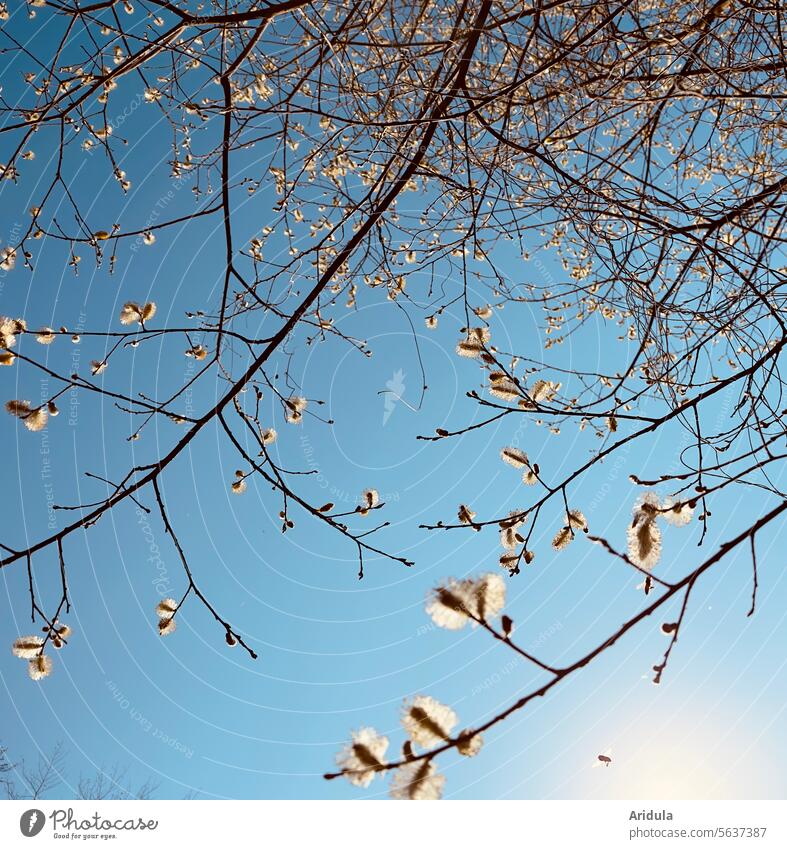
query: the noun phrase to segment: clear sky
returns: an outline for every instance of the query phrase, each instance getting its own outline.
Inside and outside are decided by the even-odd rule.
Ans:
[[[520,415],[460,438],[433,444],[414,439],[441,426],[460,427],[482,418],[465,392],[480,385],[478,366],[453,354],[463,315],[445,315],[434,332],[423,325],[426,282],[409,280],[412,319],[429,386],[420,404],[422,377],[408,317],[377,292],[360,287],[357,310],[336,316],[341,331],[368,340],[375,354],[368,359],[335,338],[307,348],[301,335],[292,340],[292,373],[329,426],[310,414],[299,427],[287,425],[267,397],[269,421],[280,433],[274,449],[284,468],[319,472],[298,480],[299,493],[352,508],[365,487],[376,487],[387,506],[358,523],[389,520],[376,543],[416,562],[414,567],[371,557],[359,582],[354,545],[296,511],[293,531],[279,533],[279,498],[252,479],[240,498],[228,490],[239,459],[211,425],[167,471],[162,488],[201,589],[261,655],[256,662],[224,644],[222,631],[199,604],[187,603],[175,634],[160,639],[153,610],[160,597],[182,593],[185,577],[156,512],[146,515],[127,501],[66,544],[75,633],[48,680],[34,683],[10,650],[0,651],[0,738],[14,758],[34,759],[62,740],[67,750],[67,781],[117,763],[128,768],[129,779],[159,781],[158,796],[178,798],[193,790],[208,798],[358,798],[386,792],[380,780],[365,791],[321,778],[352,729],[369,724],[390,736],[394,753],[404,740],[398,721],[401,698],[424,692],[454,707],[463,727],[481,723],[539,680],[523,662],[479,631],[444,632],[433,627],[423,609],[427,590],[442,578],[498,570],[497,533],[419,531],[419,523],[453,520],[458,503],[467,502],[484,518],[526,505],[530,493],[497,455],[504,445],[519,445],[538,461],[546,479],[557,480],[599,444],[592,431],[567,428],[558,436]],[[447,798],[785,797],[787,742],[777,730],[785,718],[785,581],[778,528],[759,536],[760,592],[757,615],[748,619],[752,573],[746,551],[727,558],[699,582],[663,684],[655,688],[649,673],[667,645],[658,627],[668,614],[648,620],[585,671],[489,734],[480,757],[442,759]],[[114,330],[125,299],[157,301],[156,326],[184,322],[184,311],[215,305],[223,245],[217,217],[160,233],[156,245],[120,249],[116,274],[97,268],[86,247],[77,278],[66,265],[63,244],[41,244],[33,275],[21,268],[0,277],[0,312],[40,326]],[[16,547],[34,541],[65,520],[51,505],[100,499],[105,490],[84,471],[114,479],[171,447],[183,432],[172,421],[155,422],[137,443],[127,443],[129,416],[87,393],[62,399],[62,413],[41,433],[29,433],[8,415],[0,418],[5,485],[0,540]],[[536,562],[508,582],[508,606],[520,643],[551,663],[570,662],[600,640],[642,604],[638,578],[581,537],[559,554],[548,543],[563,519],[556,503],[535,542]],[[129,138],[123,165],[134,185],[124,199],[99,152],[69,161],[69,178],[97,231],[121,219],[137,227],[194,207],[189,187],[172,190],[157,151],[164,132],[130,82],[114,135]],[[622,546],[637,491],[628,474],[658,475],[687,447],[685,435],[675,428],[596,467],[571,493],[571,503],[586,512],[591,530]],[[110,389],[158,394],[179,385],[193,368],[181,341],[126,351],[102,376]],[[52,166],[53,137],[42,130],[20,184],[0,183],[0,242],[11,242],[35,197],[37,179]],[[570,344],[549,353],[549,363],[612,370],[629,349],[600,318]],[[773,504],[753,489],[731,490],[717,500],[704,549],[707,553]],[[24,565],[16,563],[0,572],[0,645],[31,631]],[[510,305],[490,322],[499,346],[542,357],[542,313]],[[664,574],[678,576],[698,562],[699,525],[665,529]],[[102,358],[104,342],[84,338],[78,347],[60,338],[45,352],[54,369],[87,373],[89,360]],[[267,185],[251,198],[237,189],[239,242],[264,226],[275,195]],[[1,399],[46,397],[40,373],[19,363],[0,374]],[[33,561],[40,596],[57,603],[57,552],[46,550]],[[532,282],[553,271],[512,257],[508,273],[513,281]],[[5,95],[11,101],[27,64],[3,58]],[[239,172],[263,175],[267,152],[260,148],[238,162]],[[190,396],[194,412],[206,409],[216,385]],[[614,766],[593,770],[597,754],[610,749]],[[727,395],[709,414],[724,420],[733,399]],[[393,404],[379,393],[392,385],[404,400]],[[399,208],[417,209],[422,198],[411,192]],[[20,350],[41,354],[32,338],[23,338]],[[72,214],[64,207],[57,213],[71,230]]]

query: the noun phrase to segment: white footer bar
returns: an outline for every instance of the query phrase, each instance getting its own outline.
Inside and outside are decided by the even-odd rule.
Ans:
[[[608,849],[646,847],[787,847],[787,803],[780,801],[691,801],[663,802],[533,801],[447,801],[430,803],[398,802],[254,801],[12,801],[0,803],[0,847],[38,847],[70,843],[158,847],[219,846],[223,849],[262,847],[309,849],[378,849],[437,846],[455,849],[490,847],[497,849],[572,847]]]

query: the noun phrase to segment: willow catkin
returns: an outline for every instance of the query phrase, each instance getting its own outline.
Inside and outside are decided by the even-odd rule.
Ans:
[[[40,680],[50,675],[52,671],[52,661],[50,657],[40,654],[28,661],[28,674],[32,680]]]
[[[573,539],[572,530],[567,524],[559,530],[554,536],[551,545],[557,551],[565,549]]]
[[[489,389],[490,394],[502,400],[512,402],[518,401],[521,396],[521,392],[519,388],[513,381],[507,379],[491,383]]]
[[[483,346],[477,339],[465,339],[456,344],[456,353],[460,356],[466,358],[477,358],[483,351]]]
[[[476,515],[476,513],[470,509],[470,507],[464,504],[460,504],[458,510],[457,515],[458,519],[461,524],[472,525]]]
[[[586,519],[584,515],[581,511],[571,509],[566,515],[566,523],[574,530],[580,530],[584,532],[588,532],[588,527]]]
[[[21,659],[32,659],[39,654],[44,642],[43,638],[37,635],[30,635],[17,638],[12,645],[12,653],[17,657]]]
[[[457,714],[449,707],[439,702],[430,696],[417,696],[411,701],[405,701],[402,710],[402,724],[409,738],[414,744],[426,748],[445,742],[450,739],[451,732],[458,722]]]
[[[48,410],[40,406],[21,419],[28,430],[35,432],[41,431],[46,426],[49,415]]]
[[[367,726],[351,733],[351,741],[337,754],[336,761],[345,777],[355,786],[367,787],[386,762],[384,757],[389,745],[388,738],[377,733],[375,729]]]
[[[445,776],[437,772],[436,764],[431,760],[424,760],[406,764],[397,769],[391,783],[390,794],[393,799],[414,800],[436,800],[441,798],[445,782]]]
[[[529,466],[528,458],[526,453],[517,448],[511,447],[505,447],[500,451],[500,456],[503,461],[515,468],[521,469]]]
[[[147,321],[153,318],[156,313],[157,308],[155,302],[148,302],[143,305],[132,301],[125,303],[120,312],[119,317],[121,324],[128,325],[136,323],[142,325]]]
[[[427,600],[426,611],[436,625],[449,630],[458,630],[465,626],[468,621],[488,620],[498,615],[505,605],[506,595],[506,584],[500,576],[492,573],[487,573],[479,577],[460,580],[450,578],[431,591]]]
[[[30,402],[26,400],[11,399],[5,403],[5,409],[10,414],[17,417],[21,417],[30,412]]]
[[[481,734],[472,732],[468,730],[461,733],[457,746],[457,751],[462,755],[466,757],[474,757],[479,753],[483,745],[483,739]]]
[[[673,499],[669,498],[663,502],[661,509],[661,515],[669,524],[680,527],[684,526],[690,522],[693,516],[694,511],[692,506],[687,502],[674,501]]]
[[[661,553],[661,532],[656,521],[659,514],[659,505],[658,496],[654,493],[645,493],[635,504],[633,517],[627,533],[627,553],[632,562],[641,568],[650,570],[657,564]]]

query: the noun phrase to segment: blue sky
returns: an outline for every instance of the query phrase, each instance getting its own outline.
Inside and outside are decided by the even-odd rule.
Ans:
[[[301,335],[292,341],[292,372],[315,409],[334,426],[308,415],[300,427],[287,426],[269,398],[265,402],[282,467],[320,472],[297,480],[302,495],[352,508],[365,487],[378,488],[387,506],[373,518],[389,521],[376,543],[416,562],[410,569],[390,560],[369,558],[359,583],[354,545],[296,511],[293,531],[279,533],[279,498],[253,480],[240,498],[228,490],[239,460],[215,426],[208,427],[164,476],[163,493],[201,589],[260,654],[258,662],[224,645],[222,630],[193,599],[184,609],[176,634],[160,639],[153,608],[161,596],[181,594],[185,578],[156,512],[146,515],[127,502],[66,544],[75,634],[46,682],[32,682],[11,651],[0,651],[1,738],[15,758],[33,759],[62,739],[68,752],[67,782],[116,763],[127,768],[130,781],[158,780],[158,796],[178,798],[191,791],[219,798],[358,798],[386,792],[380,780],[365,791],[320,779],[352,729],[371,724],[390,737],[394,754],[403,741],[397,715],[402,697],[424,692],[454,707],[464,727],[482,722],[540,680],[523,663],[479,631],[444,632],[432,627],[423,609],[426,592],[441,578],[497,570],[497,533],[425,532],[418,524],[451,519],[462,501],[487,518],[528,504],[519,474],[499,461],[499,448],[516,443],[538,461],[547,480],[557,480],[599,444],[592,432],[568,427],[557,437],[524,416],[513,416],[460,439],[431,444],[415,439],[439,426],[461,427],[482,417],[465,392],[480,385],[478,366],[453,354],[464,316],[445,314],[434,332],[424,327],[426,281],[409,281],[410,312],[426,370],[427,391],[419,407],[422,379],[409,321],[378,292],[360,288],[357,311],[336,315],[342,332],[368,340],[374,355],[367,359],[336,339],[306,348]],[[586,670],[490,734],[479,758],[444,757],[448,798],[783,797],[787,787],[783,736],[785,587],[776,529],[759,535],[760,591],[757,615],[748,619],[752,572],[746,551],[727,558],[699,583],[663,685],[654,688],[648,673],[667,645],[658,618],[645,623]],[[155,246],[120,250],[117,274],[97,268],[85,248],[78,278],[65,266],[63,245],[42,243],[33,275],[20,268],[0,279],[0,311],[38,325],[115,329],[123,301],[153,299],[159,304],[155,325],[182,323],[185,310],[215,305],[223,245],[218,219],[208,218],[160,234]],[[183,431],[171,421],[154,422],[139,442],[128,444],[129,416],[86,394],[61,402],[62,413],[42,434],[29,433],[9,416],[0,417],[0,438],[7,481],[0,539],[18,547],[51,532],[51,505],[98,499],[105,490],[84,471],[114,479],[170,448]],[[552,663],[571,661],[600,640],[642,604],[637,577],[580,537],[563,553],[552,553],[548,541],[562,522],[560,504],[545,513],[533,565],[508,582],[509,604],[519,642]],[[134,184],[125,199],[97,154],[71,159],[68,174],[95,230],[124,219],[128,227],[194,207],[188,187],[169,195],[165,166],[149,157],[162,132],[143,103],[130,110],[115,132],[131,139],[123,164]],[[595,468],[571,492],[571,503],[585,511],[592,531],[622,545],[637,489],[627,475],[654,476],[676,461],[686,437],[674,427]],[[193,366],[180,341],[147,344],[114,360],[103,377],[109,388],[160,395],[181,383]],[[613,370],[629,351],[617,328],[597,319],[569,344],[548,353],[552,364]],[[50,167],[51,138],[41,133],[33,145],[38,155],[18,186],[4,180],[0,192],[0,237],[5,245],[26,219],[38,177]],[[536,308],[510,305],[491,320],[499,346],[541,358],[543,317]],[[749,488],[717,498],[705,549],[707,553],[773,504]],[[30,631],[24,567],[2,569],[0,645]],[[665,529],[664,574],[679,575],[698,562],[699,525]],[[53,368],[86,373],[89,360],[103,356],[103,342],[58,340],[45,352]],[[274,196],[269,185],[251,198],[237,190],[239,243],[265,225]],[[20,363],[0,374],[1,399],[45,396],[40,374]],[[34,559],[40,597],[57,603],[57,552],[45,551]],[[511,257],[508,274],[517,283],[537,280],[552,270]],[[261,175],[268,153],[258,149],[239,160],[238,170]],[[387,410],[381,391],[400,374],[403,400]],[[219,387],[211,385],[192,393],[193,410],[203,411]],[[9,99],[25,66],[12,62],[6,75]],[[612,748],[613,768],[592,769],[597,753]],[[707,412],[712,418],[729,416],[730,395]],[[417,209],[422,198],[411,192],[399,208]],[[23,338],[20,350],[42,354],[32,338]],[[133,84],[120,103],[135,103]]]

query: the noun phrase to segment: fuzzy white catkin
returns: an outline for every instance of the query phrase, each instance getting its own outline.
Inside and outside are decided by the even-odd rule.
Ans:
[[[402,711],[402,724],[409,738],[417,745],[428,748],[446,741],[458,721],[456,713],[449,707],[428,696],[417,696],[410,702],[405,702]]]
[[[161,618],[167,618],[171,616],[176,612],[177,606],[177,602],[172,598],[165,598],[158,602],[155,609],[156,614]]]
[[[433,761],[417,761],[411,764],[405,764],[396,771],[391,783],[390,796],[395,799],[416,800],[436,800],[441,799],[445,782],[445,777],[437,772],[437,768]]]
[[[43,643],[43,638],[37,635],[31,635],[17,638],[12,645],[12,651],[15,656],[22,659],[33,659],[39,652]]]
[[[388,738],[377,733],[374,728],[365,727],[351,733],[351,741],[337,755],[337,763],[347,779],[355,786],[367,787],[379,771],[379,767],[385,764],[385,756],[389,743]]]
[[[475,579],[449,579],[432,591],[427,602],[426,611],[437,626],[451,630],[460,630],[473,617],[487,620],[497,615],[505,606],[506,589],[505,582],[499,575],[488,573]]]
[[[529,467],[529,461],[526,453],[517,448],[511,447],[504,447],[501,451],[500,455],[502,460],[515,468],[522,469],[520,468]]]
[[[28,661],[28,674],[32,680],[40,680],[50,675],[52,670],[52,659],[45,655],[39,655]]]

